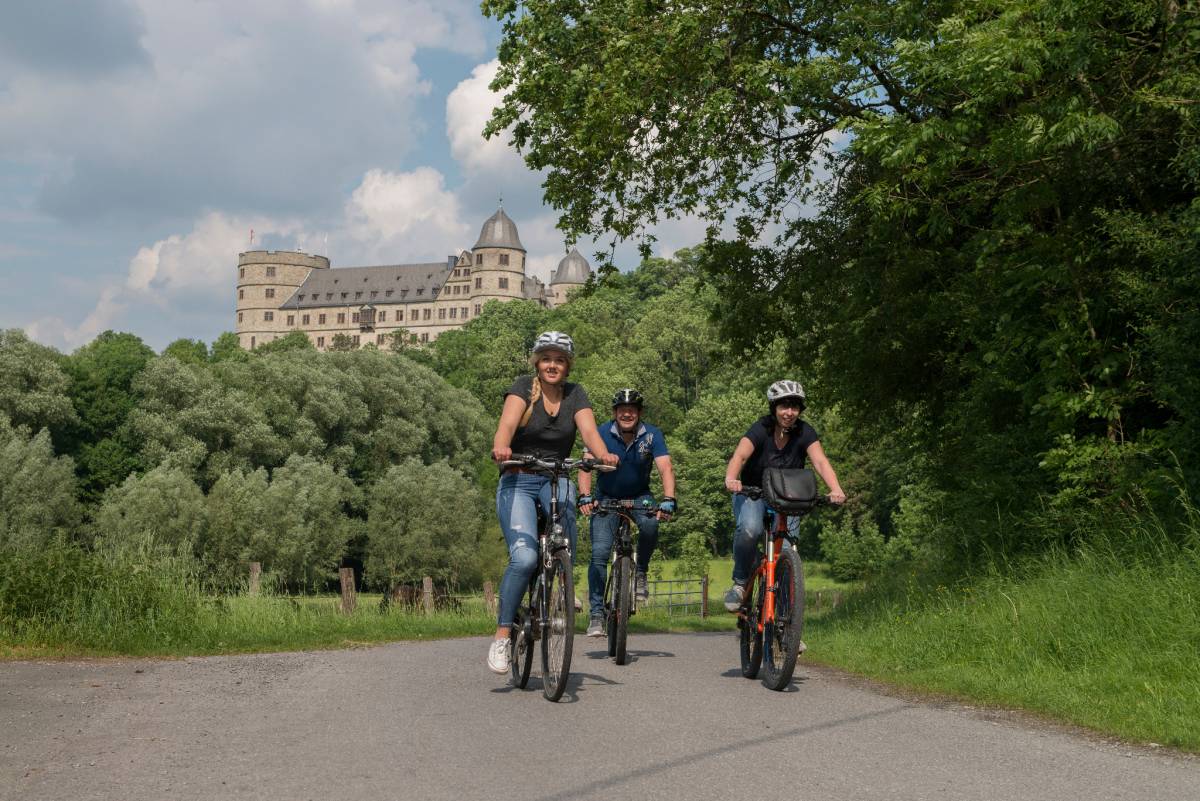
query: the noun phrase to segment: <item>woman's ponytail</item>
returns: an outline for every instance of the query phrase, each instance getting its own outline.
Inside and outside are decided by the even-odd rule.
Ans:
[[[539,376],[535,375],[532,380],[532,386],[528,405],[520,421],[519,427],[523,428],[527,425],[531,418],[534,406],[540,399],[541,395],[541,389]]]

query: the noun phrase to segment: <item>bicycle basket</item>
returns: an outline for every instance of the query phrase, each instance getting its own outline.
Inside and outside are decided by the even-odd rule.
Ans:
[[[763,496],[770,507],[784,514],[801,514],[810,511],[815,504],[817,496],[816,477],[811,469],[780,468],[766,468],[763,473]]]

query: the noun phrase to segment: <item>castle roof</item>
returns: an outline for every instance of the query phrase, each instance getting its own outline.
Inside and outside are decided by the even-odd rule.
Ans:
[[[311,271],[303,283],[279,308],[286,309],[301,309],[332,306],[363,305],[370,303],[403,303],[426,302],[437,299],[442,286],[450,276],[457,259],[452,256],[443,262],[324,269]]]
[[[478,240],[471,250],[482,248],[506,248],[526,252],[520,241],[516,225],[501,208],[484,223]]]
[[[586,259],[574,246],[570,252],[559,263],[551,279],[551,284],[586,284],[591,274],[591,268]]]

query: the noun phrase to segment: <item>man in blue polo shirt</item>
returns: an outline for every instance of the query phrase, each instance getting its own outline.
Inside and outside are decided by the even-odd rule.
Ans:
[[[664,498],[657,513],[633,512],[640,531],[637,542],[635,596],[640,603],[647,599],[646,571],[657,542],[659,520],[668,520],[675,511],[675,481],[672,464],[662,431],[641,421],[643,402],[641,393],[633,389],[621,389],[612,397],[613,420],[600,426],[599,431],[609,451],[621,457],[616,471],[599,474],[595,497],[590,496],[592,474],[581,471],[578,475],[580,496],[577,502],[579,511],[590,516],[595,508],[595,501],[606,498],[622,500],[653,500],[649,487],[651,467],[656,466],[662,479]],[[604,611],[603,596],[609,561],[618,520],[615,514],[592,516],[591,527],[592,554],[588,572],[590,615],[587,637],[603,636]]]

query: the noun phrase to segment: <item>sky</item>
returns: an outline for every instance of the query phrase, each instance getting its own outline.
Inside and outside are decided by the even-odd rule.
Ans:
[[[0,4],[0,282],[0,329],[20,328],[38,341],[68,353],[108,329],[135,333],[157,350],[179,337],[210,341],[233,327],[238,253],[250,249],[297,249],[329,256],[334,267],[441,260],[471,247],[502,198],[528,252],[528,272],[546,280],[565,252],[555,213],[541,203],[541,176],[529,170],[503,137],[484,140],[480,132],[498,98],[487,87],[495,71],[499,24],[482,16],[474,0],[74,0]],[[703,239],[703,223],[682,219],[657,228],[657,251],[666,255]],[[617,249],[617,264],[634,264],[634,246]],[[608,245],[584,240],[578,244],[585,256]]]

